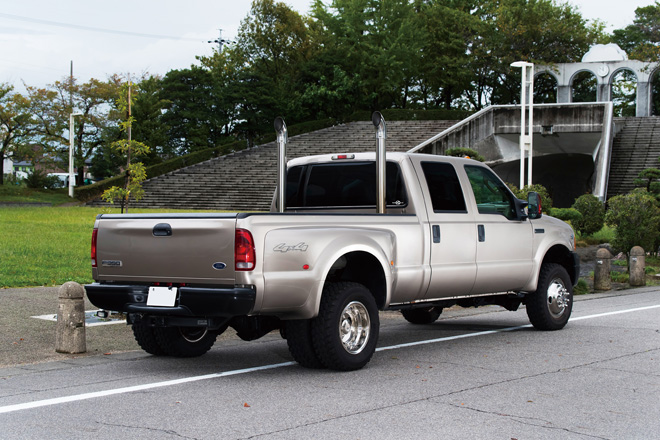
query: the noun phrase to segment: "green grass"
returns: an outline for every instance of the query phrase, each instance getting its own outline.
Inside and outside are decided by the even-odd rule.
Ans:
[[[68,281],[87,283],[92,281],[90,256],[91,236],[96,215],[102,213],[119,213],[119,209],[80,207],[0,207],[0,288],[38,286],[56,286]],[[131,212],[166,212],[163,210],[131,210]]]
[[[0,202],[11,203],[47,203],[52,205],[56,205],[74,201],[79,202],[68,197],[68,188],[49,190],[32,189],[24,186],[4,184],[6,185],[0,185]]]

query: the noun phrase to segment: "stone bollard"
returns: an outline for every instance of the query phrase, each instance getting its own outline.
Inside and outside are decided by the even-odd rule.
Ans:
[[[600,248],[596,253],[596,264],[594,272],[594,290],[606,291],[611,289],[611,278],[610,274],[611,268],[611,261],[612,255],[606,248]]]
[[[57,317],[56,336],[56,345],[55,350],[60,353],[66,353],[73,354],[86,352],[85,318],[84,301],[84,287],[75,282],[67,282],[60,287],[59,292],[59,300]]]
[[[645,252],[643,248],[639,246],[636,246],[631,249],[630,253],[629,270],[629,284],[632,286],[646,286],[645,265]]]

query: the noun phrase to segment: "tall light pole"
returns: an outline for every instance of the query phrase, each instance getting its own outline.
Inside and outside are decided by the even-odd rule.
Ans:
[[[522,69],[521,92],[521,123],[520,146],[520,188],[522,189],[524,185],[524,167],[525,151],[529,151],[527,185],[532,186],[533,128],[533,93],[534,71],[534,64],[522,61],[511,63],[511,67],[519,67]],[[528,109],[528,130],[525,129],[526,115]],[[527,100],[530,101],[527,107]]]
[[[69,139],[70,137],[69,153],[69,197],[73,198],[74,194],[74,178],[75,180],[74,171],[74,156],[73,152],[74,148],[74,116],[82,116],[83,114],[79,112],[74,113],[70,113]]]

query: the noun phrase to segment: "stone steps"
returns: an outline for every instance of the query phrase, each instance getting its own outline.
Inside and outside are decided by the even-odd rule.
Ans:
[[[277,181],[277,147],[275,141],[246,150],[239,151],[180,169],[144,182],[145,196],[138,202],[131,202],[132,207],[168,209],[200,209],[242,211],[268,211],[270,207]],[[375,151],[375,129],[370,121],[360,121],[327,128],[313,132],[290,137],[287,147],[287,159],[311,155],[352,152]],[[457,121],[388,121],[387,126],[387,151],[407,151],[452,125]],[[89,204],[100,206],[110,206],[101,200],[95,200]]]
[[[643,169],[653,167],[660,168],[658,160],[660,156],[660,117],[647,117],[643,118],[615,118],[615,123],[622,123],[623,127],[616,135],[613,141],[609,180],[608,185],[608,198],[621,194],[625,194],[635,188],[633,181]]]

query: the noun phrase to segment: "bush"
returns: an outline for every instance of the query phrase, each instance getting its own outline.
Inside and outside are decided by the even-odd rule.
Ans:
[[[574,221],[572,224],[576,231],[583,235],[591,235],[601,230],[604,226],[605,214],[605,210],[603,205],[597,197],[591,194],[585,194],[577,198],[572,207],[581,214],[581,218]]]
[[[39,189],[53,189],[59,187],[61,182],[57,176],[49,176],[43,171],[34,169],[31,173],[29,173],[25,181],[28,188]]]
[[[636,190],[629,194],[616,196],[609,200],[609,207],[604,220],[611,225],[616,225],[615,237],[612,244],[615,249],[624,252],[628,255],[632,247],[640,246],[647,251],[654,251],[655,245],[659,235],[660,221],[660,210],[657,205],[655,198],[644,190]]]
[[[481,162],[485,162],[485,158],[476,151],[472,149],[468,148],[452,148],[445,151],[445,155],[449,156],[458,157],[467,157]]]
[[[529,192],[537,192],[541,197],[542,212],[546,214],[551,215],[552,208],[553,202],[546,188],[539,184],[535,184],[530,186],[526,185],[521,190],[514,185],[509,183],[507,184],[516,197],[522,200],[527,200],[527,196]]]
[[[550,214],[550,215],[566,222],[570,221],[573,226],[575,225],[575,222],[582,220],[582,214],[577,210],[573,208],[552,208]]]
[[[573,290],[574,295],[578,295],[587,294],[589,293],[589,287],[587,281],[581,278],[580,278],[577,283]]]

